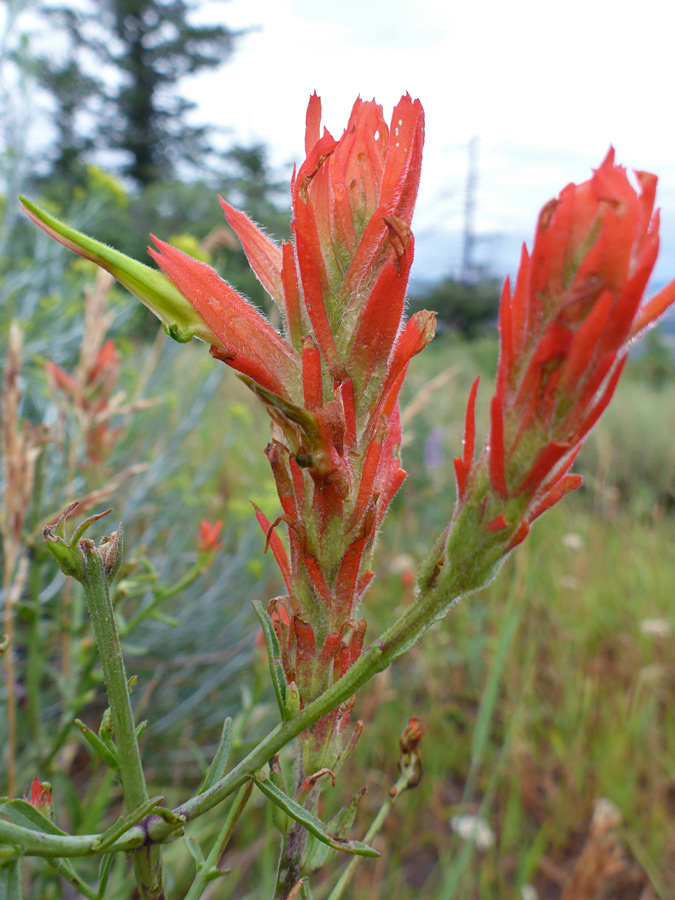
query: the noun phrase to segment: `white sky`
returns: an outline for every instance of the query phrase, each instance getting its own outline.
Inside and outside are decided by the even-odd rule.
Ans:
[[[475,227],[485,237],[482,257],[489,247],[510,268],[516,244],[499,235],[531,237],[538,209],[568,182],[585,180],[612,142],[623,165],[656,172],[660,177],[659,205],[663,208],[664,253],[675,267],[675,147],[673,42],[675,33],[675,4],[670,0],[566,0],[337,0],[212,0],[204,5],[203,18],[237,28],[259,26],[240,40],[232,60],[218,72],[197,77],[190,92],[201,102],[200,118],[231,128],[243,140],[262,140],[271,147],[273,161],[290,174],[289,161],[302,159],[304,116],[308,96],[315,88],[323,100],[324,122],[336,137],[342,132],[355,96],[378,99],[388,116],[403,91],[421,99],[426,113],[426,143],[422,185],[414,227],[421,239],[439,231],[456,232],[461,229],[469,138],[480,137]],[[456,244],[447,261],[457,267]]]

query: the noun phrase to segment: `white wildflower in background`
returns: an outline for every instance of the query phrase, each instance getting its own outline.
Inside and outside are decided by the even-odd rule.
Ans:
[[[579,551],[583,549],[585,545],[585,542],[581,535],[577,533],[566,533],[562,539],[563,546],[573,551]]]
[[[671,635],[672,631],[672,627],[669,621],[664,618],[646,618],[641,621],[639,626],[640,630],[643,635],[658,637],[667,637]]]
[[[460,837],[465,840],[473,840],[477,848],[484,851],[494,845],[496,838],[495,833],[484,819],[479,816],[467,814],[453,816],[450,820],[450,824],[454,832]]]

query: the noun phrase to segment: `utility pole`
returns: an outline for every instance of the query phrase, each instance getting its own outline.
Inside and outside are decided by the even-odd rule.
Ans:
[[[478,152],[479,140],[478,136],[473,136],[470,140],[468,146],[468,168],[465,193],[463,243],[460,281],[465,284],[469,283],[473,278],[475,271],[473,256],[473,252],[475,244],[474,223],[475,201],[478,177]]]

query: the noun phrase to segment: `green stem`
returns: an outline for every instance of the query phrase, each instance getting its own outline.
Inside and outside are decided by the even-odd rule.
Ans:
[[[112,719],[126,809],[130,812],[148,800],[148,793],[139,752],[126,672],[121,650],[104,564],[97,550],[88,548],[83,540],[80,546],[85,557],[87,577],[82,580],[86,604],[91,618],[93,630],[101,662]],[[140,848],[133,856],[135,874],[142,898],[149,900],[163,900],[162,875],[158,846]]]
[[[302,863],[307,844],[308,833],[301,823],[294,822],[287,833],[283,835],[277,868],[276,886],[274,896],[275,900],[286,900],[291,894],[302,874]],[[313,791],[301,803],[311,811],[317,793]],[[300,801],[300,797],[296,796],[296,800]]]
[[[189,799],[173,811],[178,816],[184,816],[186,821],[196,819],[237,790],[276,753],[294,738],[352,695],[369,680],[410,647],[434,621],[454,603],[464,590],[459,588],[451,593],[446,582],[443,589],[433,588],[421,595],[391,627],[367,649],[343,677],[293,718],[275,728],[227,775],[205,792]],[[42,834],[0,821],[0,842],[19,844],[27,855],[56,856],[83,856],[93,854],[91,844],[97,836],[63,836]],[[153,842],[163,841],[176,827],[152,815],[147,821],[136,826],[109,848],[107,852],[135,850],[149,840]]]
[[[223,826],[189,890],[184,900],[198,900],[202,895],[208,883],[213,879],[214,871],[228,844],[234,828],[250,797],[254,782],[250,781],[242,786],[229,811]]]
[[[388,795],[366,833],[363,839],[365,843],[370,844],[381,828],[398,798],[409,786],[409,772],[404,770],[393,787],[393,792]],[[339,900],[348,886],[362,857],[354,855],[344,870],[335,886],[326,900]]]
[[[123,630],[123,635],[130,634],[142,622],[153,615],[156,610],[168,599],[174,595],[181,592],[194,583],[206,566],[198,561],[193,566],[179,581],[169,587],[158,587],[153,589],[153,597],[152,601],[136,613],[126,624]],[[150,576],[153,580],[157,577],[156,573]]]

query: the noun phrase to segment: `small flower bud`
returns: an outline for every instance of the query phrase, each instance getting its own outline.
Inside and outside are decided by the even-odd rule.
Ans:
[[[47,548],[51,551],[64,574],[73,577],[82,584],[95,577],[91,568],[92,564],[102,570],[108,585],[112,583],[118,572],[122,561],[123,533],[121,522],[116,531],[102,538],[97,548],[95,541],[82,537],[87,529],[95,522],[109,514],[111,510],[87,518],[75,532],[69,542],[65,540],[65,524],[67,519],[79,504],[77,500],[66,507],[53,524],[47,524],[43,529],[43,539]]]
[[[199,529],[199,539],[198,552],[212,554],[221,549],[222,545],[218,539],[224,523],[220,520],[213,523],[207,520],[202,520]]]
[[[25,798],[31,805],[45,816],[50,819],[52,818],[52,786],[47,782],[41,782],[38,777],[34,777],[31,783],[29,791],[26,792]]]
[[[422,725],[420,718],[412,716],[409,721],[399,740],[401,755],[398,761],[399,773],[407,775],[405,789],[410,789],[415,787],[420,783],[423,773],[421,757],[419,746],[424,734],[428,729]]]

